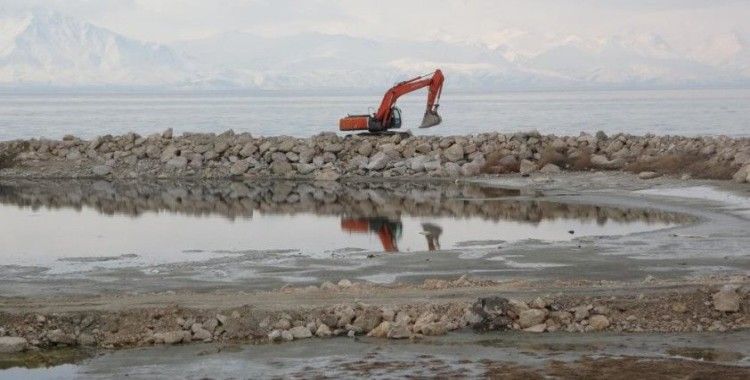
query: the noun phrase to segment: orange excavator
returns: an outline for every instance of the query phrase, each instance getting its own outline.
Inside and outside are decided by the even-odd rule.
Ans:
[[[441,70],[437,68],[435,72],[398,83],[386,92],[376,113],[361,115],[350,115],[340,120],[339,127],[341,131],[368,131],[372,133],[380,133],[395,128],[400,128],[402,122],[400,109],[394,105],[399,97],[425,87],[429,87],[425,114],[422,123],[418,128],[428,128],[440,124],[442,119],[438,113],[439,101],[443,86],[444,78]]]

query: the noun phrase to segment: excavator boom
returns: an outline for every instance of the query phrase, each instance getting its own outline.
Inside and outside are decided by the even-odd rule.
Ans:
[[[398,83],[386,92],[375,114],[371,115],[351,115],[340,120],[340,130],[345,131],[367,130],[371,132],[381,132],[391,128],[398,128],[402,125],[400,111],[395,105],[399,97],[425,87],[429,87],[428,91],[426,108],[423,120],[419,128],[427,128],[440,124],[442,120],[438,112],[439,100],[442,90],[444,79],[441,69],[437,69],[435,72]]]

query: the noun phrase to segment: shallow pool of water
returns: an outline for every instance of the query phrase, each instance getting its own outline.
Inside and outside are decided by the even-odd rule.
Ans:
[[[40,266],[63,272],[96,266],[131,266],[202,260],[220,255],[275,250],[285,254],[321,258],[360,252],[408,252],[496,246],[521,240],[568,241],[577,237],[599,235],[623,235],[666,228],[680,223],[682,216],[653,210],[603,207],[593,205],[560,203],[524,196],[517,190],[488,188],[465,184],[382,183],[319,184],[300,182],[242,182],[117,184],[106,182],[76,181],[31,181],[0,184],[0,255],[6,265]]]

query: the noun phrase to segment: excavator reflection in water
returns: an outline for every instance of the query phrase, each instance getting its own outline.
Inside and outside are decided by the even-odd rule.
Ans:
[[[345,218],[341,219],[341,226],[342,230],[352,233],[371,233],[377,235],[382,244],[384,252],[399,252],[397,241],[402,237],[403,231],[403,226],[401,220],[395,220],[385,217]],[[423,231],[419,232],[426,237],[428,250],[433,251],[440,249],[439,237],[442,233],[442,228],[435,224],[431,223],[422,223]]]

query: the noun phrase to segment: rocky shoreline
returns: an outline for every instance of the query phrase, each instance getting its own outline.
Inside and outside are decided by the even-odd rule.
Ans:
[[[330,181],[345,177],[412,178],[416,177],[449,178],[512,173],[526,174],[558,172],[562,170],[626,170],[645,180],[666,174],[689,178],[732,179],[741,183],[750,181],[750,139],[725,137],[637,136],[622,134],[608,136],[602,132],[563,137],[542,135],[537,132],[505,134],[497,133],[445,137],[398,134],[376,136],[354,135],[348,136],[326,133],[307,138],[254,136],[247,133],[237,134],[231,131],[216,135],[191,133],[174,136],[171,129],[159,134],[140,136],[134,133],[118,136],[107,135],[88,140],[66,135],[62,140],[36,139],[0,142],[0,177],[51,178],[215,178],[247,177],[254,178],[301,178]]]
[[[370,305],[359,302],[345,303],[305,310],[266,311],[247,306],[230,309],[206,309],[184,308],[175,305],[118,311],[34,312],[0,313],[0,354],[65,347],[86,347],[115,348],[198,342],[255,343],[290,341],[315,337],[356,336],[390,339],[420,339],[428,336],[443,335],[450,331],[468,328],[481,332],[500,330],[519,330],[531,333],[566,331],[571,333],[607,331],[626,332],[677,332],[724,331],[750,328],[750,288],[744,283],[735,283],[717,287],[703,286],[693,290],[615,296],[605,295],[584,296],[578,295],[539,296],[526,300],[493,296],[481,297],[474,302],[437,302],[397,305]],[[342,279],[336,284],[329,282],[302,288],[283,288],[276,292],[312,295],[345,293],[354,297],[365,292],[378,291],[379,286]],[[472,288],[489,288],[498,284],[491,281],[477,281],[464,276],[454,280],[427,280],[418,288],[426,292],[443,289]]]

